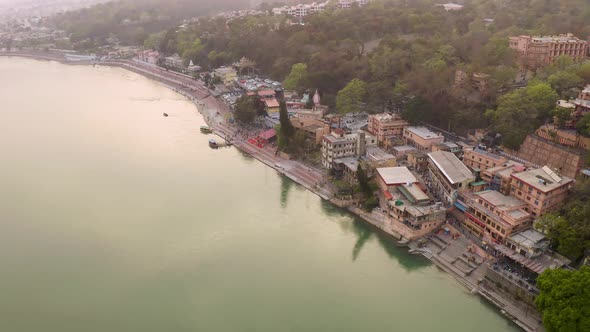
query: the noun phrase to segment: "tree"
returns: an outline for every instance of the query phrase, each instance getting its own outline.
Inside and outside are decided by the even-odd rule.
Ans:
[[[551,86],[559,95],[561,97],[565,99],[569,99],[575,97],[577,93],[577,88],[584,82],[579,76],[572,72],[568,71],[560,71],[548,77],[548,82]]]
[[[361,190],[364,194],[367,197],[371,197],[372,191],[371,193],[371,188],[369,184],[369,179],[366,173],[363,169],[361,165],[359,164],[357,168],[357,179]]]
[[[366,83],[359,79],[353,79],[341,90],[338,93],[336,99],[336,106],[338,111],[343,114],[355,112],[359,112],[361,109],[361,104],[364,100],[367,94],[366,87]]]
[[[590,137],[590,113],[586,113],[576,124],[576,128],[580,133],[581,134],[587,137]]]
[[[590,268],[585,266],[579,270],[573,271],[562,269],[549,269],[543,272],[537,279],[537,286],[541,292],[535,301],[536,306],[542,314],[544,327],[550,332],[557,331],[577,332],[590,331],[590,285]]]
[[[301,63],[297,63],[292,65],[291,70],[289,74],[286,78],[283,84],[285,89],[290,90],[300,90],[304,88],[308,78],[307,64]]]
[[[253,122],[256,116],[257,112],[257,105],[258,101],[255,96],[243,96],[237,100],[234,114],[237,121],[243,123],[249,123]]]
[[[290,121],[286,104],[284,101],[280,101],[279,117],[280,125],[278,135],[279,133],[279,149],[290,153],[293,152],[292,139],[295,133],[295,129]]]

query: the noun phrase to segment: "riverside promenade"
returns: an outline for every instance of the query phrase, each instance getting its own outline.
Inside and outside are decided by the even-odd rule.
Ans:
[[[216,135],[231,143],[242,152],[260,161],[296,182],[322,198],[342,207],[347,207],[349,211],[392,237],[398,245],[404,246],[408,245],[411,253],[421,254],[432,262],[442,270],[450,274],[472,293],[481,296],[499,309],[502,314],[526,331],[544,331],[538,313],[523,307],[507,296],[498,292],[482,283],[484,276],[484,261],[470,273],[457,266],[451,253],[460,250],[453,244],[443,244],[430,238],[426,247],[419,248],[416,240],[408,244],[402,229],[393,224],[383,211],[366,212],[348,203],[337,200],[329,188],[326,171],[305,164],[299,161],[282,158],[271,145],[261,149],[249,143],[248,139],[253,137],[258,133],[254,130],[247,130],[229,122],[231,111],[227,105],[214,97],[202,83],[187,76],[131,60],[115,60],[96,62],[68,62],[63,55],[25,52],[0,52],[0,56],[12,56],[59,62],[71,65],[94,65],[120,67],[154,80],[184,96],[194,103],[206,122]]]

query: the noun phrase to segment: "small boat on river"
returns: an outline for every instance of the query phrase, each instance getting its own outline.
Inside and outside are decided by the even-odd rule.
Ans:
[[[168,117],[168,114],[164,112],[163,115],[164,117]]]
[[[220,146],[219,145],[214,139],[210,139],[212,140],[209,140],[209,146],[214,149],[216,149]]]
[[[213,132],[213,130],[207,126],[201,126],[200,129],[201,132],[205,134],[209,134]]]

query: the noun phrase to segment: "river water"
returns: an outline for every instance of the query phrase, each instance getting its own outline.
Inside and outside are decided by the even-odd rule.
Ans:
[[[324,203],[321,199],[232,147],[213,151],[207,147],[208,136],[199,133],[199,126],[205,124],[193,105],[179,95],[143,77],[117,68],[74,66],[23,59],[0,57],[0,302],[0,331],[344,331],[517,331],[495,309],[464,290],[457,282],[421,257],[413,256],[391,244],[390,240],[347,213]]]

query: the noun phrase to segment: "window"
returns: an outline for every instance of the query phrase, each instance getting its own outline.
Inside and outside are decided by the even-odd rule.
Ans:
[[[535,200],[534,203],[535,205],[539,205],[539,201],[537,200]]]

